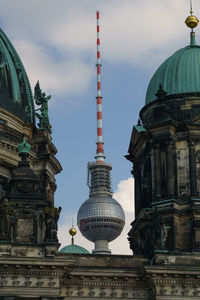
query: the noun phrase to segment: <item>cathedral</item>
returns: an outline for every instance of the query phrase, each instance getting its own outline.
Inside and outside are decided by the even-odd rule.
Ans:
[[[110,175],[111,165],[104,162],[103,145],[101,134],[101,117],[98,118],[98,137],[96,161],[88,164],[90,196],[88,200],[82,204],[78,214],[78,225],[83,235],[95,243],[95,248],[91,254],[83,248],[74,244],[75,229],[71,227],[72,244],[59,251],[59,242],[57,237],[58,221],[62,207],[57,207],[53,197],[56,189],[55,175],[61,172],[62,168],[55,156],[57,151],[51,139],[51,127],[48,112],[48,102],[50,98],[42,89],[38,80],[32,93],[24,66],[12,44],[4,32],[0,30],[0,300],[45,300],[112,299],[157,300],[200,299],[200,46],[196,43],[194,29],[198,24],[198,19],[192,13],[186,20],[186,24],[191,30],[189,44],[178,50],[163,62],[154,74],[147,89],[145,104],[140,113],[138,122],[133,128],[127,155],[135,182],[135,219],[132,223],[128,236],[133,255],[111,255],[107,243],[119,235],[124,225],[124,214],[122,208],[112,196],[110,185]],[[97,98],[98,116],[101,116],[101,96],[99,88]],[[98,79],[100,74],[100,59],[97,63]]]

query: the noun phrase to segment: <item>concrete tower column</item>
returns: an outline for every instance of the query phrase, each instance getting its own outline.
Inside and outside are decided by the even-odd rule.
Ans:
[[[111,254],[111,250],[108,247],[108,241],[106,240],[97,240],[93,243],[95,244],[95,249],[91,252],[94,254]]]

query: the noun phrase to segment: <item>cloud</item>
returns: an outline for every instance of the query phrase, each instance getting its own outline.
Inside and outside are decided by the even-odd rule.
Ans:
[[[101,48],[103,60],[114,64],[127,63],[139,67],[152,67],[155,63],[159,63],[177,48],[184,44],[183,39],[189,41],[186,36],[188,31],[183,23],[188,13],[188,6],[181,0],[168,0],[164,1],[158,0],[125,0],[95,1],[83,0],[60,0],[59,5],[53,0],[34,1],[20,0],[16,1],[10,0],[0,0],[1,8],[1,18],[5,24],[6,30],[15,40],[15,44],[21,56],[33,84],[40,77],[46,89],[53,90],[58,95],[74,94],[87,91],[95,72],[96,40],[96,20],[95,13],[96,9],[100,9],[101,15]],[[200,9],[200,4],[196,3],[195,9]]]
[[[91,68],[82,61],[77,58],[62,58],[58,61],[53,57],[47,47],[39,45],[36,45],[30,42],[24,40],[20,41],[19,40],[15,42],[16,48],[20,49],[20,53],[23,58],[23,62],[26,67],[27,73],[32,84],[33,87],[39,78],[42,89],[47,90],[48,92],[57,96],[67,93],[69,94],[74,92],[80,93],[86,90],[88,87],[94,72]]]
[[[130,232],[131,227],[130,225],[133,220],[134,216],[133,212],[129,212],[125,211],[125,216],[126,222],[123,230],[121,234],[117,239],[113,241],[109,244],[109,248],[112,250],[112,254],[118,254],[131,255],[133,254],[131,249],[129,248],[128,235],[129,230]]]
[[[134,182],[133,178],[128,178],[127,180],[123,180],[119,182],[117,191],[113,194],[113,198],[119,201],[125,211],[125,215],[126,223],[122,233],[118,238],[109,244],[109,248],[110,248],[113,254],[133,254],[129,247],[129,244],[127,239],[127,235],[130,229],[130,225],[134,218],[133,199]],[[61,244],[61,248],[67,245],[71,244],[71,238],[67,231],[71,228],[71,224],[72,216],[75,221],[77,218],[77,214],[65,216],[64,220],[59,227],[58,234],[59,241],[62,245]],[[82,236],[79,230],[77,230],[77,234],[75,237],[75,244],[79,245],[85,248],[90,252],[94,249],[94,245]]]
[[[110,243],[110,248],[112,249],[112,253],[115,254],[132,254],[132,252],[129,247],[129,243],[127,239],[127,235],[131,228],[131,226],[130,225],[134,218],[134,180],[131,176],[130,178],[120,181],[118,185],[117,190],[113,195],[113,199],[114,197],[121,205],[124,210],[125,214],[125,225],[123,230],[121,234],[117,239]]]
[[[177,40],[177,36],[181,36],[179,33],[185,29],[184,25],[180,27],[179,22],[183,23],[182,13],[177,14],[177,7],[170,1],[152,0],[154,1],[123,1],[114,6],[112,10],[106,10],[104,18],[102,22],[103,23],[104,41],[104,57],[115,62],[125,62],[141,66],[141,64],[146,67],[153,62],[154,63],[160,59],[160,55],[168,44]],[[184,4],[179,1],[179,9],[183,8]]]
[[[133,198],[134,200],[134,180],[132,177],[128,178],[128,179],[120,181],[117,187],[117,191],[115,193],[114,191],[113,198],[114,198],[120,203],[123,208],[125,212],[129,212],[133,213],[134,207]]]

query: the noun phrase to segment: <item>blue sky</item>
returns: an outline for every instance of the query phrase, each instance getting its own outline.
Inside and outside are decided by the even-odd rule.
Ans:
[[[128,149],[132,126],[137,122],[139,111],[144,105],[147,86],[150,79],[157,67],[170,55],[176,50],[187,45],[189,41],[189,29],[183,24],[189,13],[189,0],[80,0],[16,0],[0,0],[1,7],[0,14],[0,25],[14,45],[24,64],[32,86],[39,80],[42,89],[47,93],[52,95],[52,99],[49,103],[50,119],[53,131],[52,136],[58,151],[57,157],[64,168],[62,173],[56,177],[58,187],[55,198],[55,204],[63,208],[59,224],[59,236],[63,246],[70,243],[68,232],[71,223],[72,217],[76,218],[76,214],[80,206],[88,197],[88,188],[86,184],[87,172],[87,163],[94,160],[96,145],[96,66],[96,10],[100,10],[102,77],[103,112],[103,135],[106,160],[113,165],[112,178],[114,195],[125,209],[127,218],[127,225],[119,239],[109,245],[113,253],[131,253],[126,238],[128,226],[134,215],[133,208],[133,181],[130,174],[131,164],[124,157]],[[91,250],[93,245],[86,241],[79,232],[75,238],[75,242]],[[194,14],[200,18],[200,4],[198,0],[193,0]],[[199,40],[199,29],[196,29],[197,41]]]

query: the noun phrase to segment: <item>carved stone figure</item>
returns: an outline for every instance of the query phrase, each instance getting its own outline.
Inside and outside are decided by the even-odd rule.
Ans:
[[[45,239],[46,241],[51,240],[57,241],[57,228],[58,230],[57,224],[61,210],[61,207],[57,208],[53,206],[53,203],[49,202],[49,204],[45,209],[45,218],[46,232]]]
[[[10,237],[11,243],[15,243],[14,242],[16,236],[15,227],[16,229],[15,224],[16,219],[14,215],[14,211],[11,211],[10,214],[9,218],[10,230]]]
[[[9,237],[10,225],[9,212],[10,214],[10,206],[7,199],[4,199],[0,204],[0,235],[2,239],[7,239]]]
[[[130,246],[134,253],[139,255],[143,255],[147,257],[152,257],[154,254],[155,250],[163,250],[165,249],[168,232],[169,227],[164,226],[163,223],[162,218],[157,214],[147,214],[145,215],[145,213],[140,215],[140,219],[143,219],[143,222],[138,221],[138,225],[135,225],[135,228],[134,228],[130,231],[129,236]]]
[[[46,128],[51,134],[51,126],[49,122],[48,109],[48,102],[51,98],[51,96],[46,96],[46,95],[40,88],[39,81],[37,81],[34,91],[34,98],[37,105],[41,105],[41,107],[37,110],[40,110],[41,113],[40,114],[36,113],[36,117],[38,117],[39,121],[39,125],[38,123],[39,128],[44,129]]]

